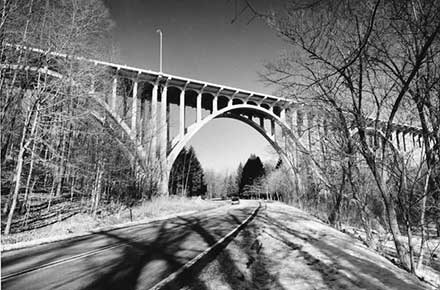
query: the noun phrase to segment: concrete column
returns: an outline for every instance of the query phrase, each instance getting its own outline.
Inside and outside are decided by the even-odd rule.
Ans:
[[[400,150],[400,144],[399,135],[399,131],[395,131],[396,141],[397,148]]]
[[[295,132],[293,133],[298,134],[298,130],[297,128],[298,124],[298,120],[297,111],[294,107],[291,111],[291,124],[290,124],[292,132]]]
[[[160,183],[160,190],[161,194],[165,195],[169,195],[168,189],[169,177],[169,173],[167,169],[166,170],[162,172],[162,174]],[[166,160],[165,163],[167,164]],[[162,170],[164,170],[163,168]]]
[[[152,96],[151,113],[151,117],[152,127],[151,125],[152,131],[152,136],[151,147],[153,150],[153,156],[156,156],[157,152],[157,145],[156,147],[157,141],[157,108],[158,92],[158,88],[159,84],[160,83],[156,82],[153,87]]]
[[[280,116],[281,122],[285,124],[286,122],[286,109],[284,108],[282,108],[280,112]],[[283,128],[281,125],[281,136],[283,136],[284,138],[285,134],[285,133]]]
[[[149,123],[148,123],[150,112],[149,114],[150,106],[150,105],[147,99],[145,99],[144,102],[144,109],[143,114],[144,112],[143,121],[143,132],[144,138],[143,142],[147,142],[145,141],[148,140],[149,136],[149,132],[147,132],[148,127],[149,129]]]
[[[167,159],[168,139],[168,112],[167,101],[167,84],[165,84],[162,91],[161,98],[161,123],[160,130],[161,134],[160,149],[161,174],[161,193],[168,196],[168,178],[169,172]]]
[[[407,148],[406,143],[406,133],[404,132],[403,131],[402,136],[403,149],[406,153]]]
[[[213,112],[217,112],[218,110],[218,98],[219,94],[217,93],[214,97],[212,103],[212,108]]]
[[[307,133],[308,127],[308,116],[307,112],[304,112],[303,110],[302,115],[302,136],[305,133]]]
[[[161,160],[166,162],[167,149],[168,143],[168,132],[167,111],[167,85],[166,83],[162,90],[161,99],[161,121],[160,130],[161,134],[160,155]]]
[[[185,133],[185,89],[183,88],[180,94],[180,100],[179,107],[180,111],[179,126],[179,133],[182,139]]]
[[[275,138],[275,133],[276,135],[275,128],[275,122],[272,118],[271,121],[271,136],[274,140]]]
[[[302,117],[303,122],[301,139],[303,140],[305,146],[310,149],[309,136],[309,126],[308,121],[309,123],[308,114],[308,113],[303,111],[302,114],[303,114]]]
[[[170,127],[169,123],[170,124],[169,120],[170,116],[170,106],[167,106],[167,111],[166,115],[167,119],[166,118],[167,128],[167,151],[168,153],[168,149],[170,134]]]
[[[264,130],[264,117],[260,117],[259,120],[260,127]]]
[[[144,140],[145,120],[146,100],[144,98],[140,98],[139,100],[140,104],[139,118],[139,122],[138,129],[140,142],[143,144]]]
[[[228,103],[228,107],[232,106],[233,104],[233,98],[232,98],[230,99],[229,99]]]
[[[116,107],[117,89],[117,75],[115,75],[113,79],[112,90],[111,108],[113,112],[116,112]]]
[[[201,122],[202,118],[202,91],[198,93],[197,98],[196,108],[197,112],[197,117],[196,121],[197,123]]]
[[[137,97],[138,87],[138,83],[136,80],[133,85],[132,100],[132,109],[131,128],[132,132],[135,138],[137,131],[137,127],[136,129],[137,121]]]
[[[311,149],[312,144],[314,143],[314,139],[313,137],[314,131],[315,131],[313,127],[314,127],[314,122],[313,115],[311,114],[307,114],[308,126],[308,138],[309,148]]]
[[[284,107],[282,110],[281,108],[280,114],[280,118],[282,122],[285,122],[286,120],[286,110]]]

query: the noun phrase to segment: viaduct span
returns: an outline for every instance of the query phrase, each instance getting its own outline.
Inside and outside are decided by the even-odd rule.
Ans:
[[[220,118],[232,118],[243,122],[254,128],[271,144],[284,160],[295,170],[295,166],[292,162],[292,152],[285,150],[289,144],[303,152],[310,152],[311,147],[326,131],[326,120],[314,112],[295,103],[289,99],[245,90],[193,79],[101,61],[77,58],[80,61],[91,62],[107,71],[111,77],[110,84],[103,85],[94,80],[90,80],[90,95],[98,101],[108,115],[117,122],[129,138],[136,156],[143,166],[148,166],[147,162],[152,157],[159,161],[161,172],[160,190],[165,194],[168,190],[168,181],[171,168],[180,151],[197,132],[213,119]],[[402,150],[422,146],[420,141],[421,129],[414,126],[393,124],[392,141],[395,147]],[[63,77],[54,69],[47,66],[43,68],[26,68],[33,71],[49,74],[55,77]],[[2,64],[3,69],[18,69],[16,64]],[[172,118],[177,122],[177,126],[172,126]],[[44,53],[37,49],[31,49],[36,53]],[[68,57],[57,53],[56,57]],[[385,128],[384,122],[380,127]]]

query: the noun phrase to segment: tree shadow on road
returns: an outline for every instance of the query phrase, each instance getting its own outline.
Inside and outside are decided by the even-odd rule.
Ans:
[[[261,253],[257,254],[253,248],[252,250],[252,245],[255,241],[258,235],[258,227],[251,221],[239,234],[242,238],[239,244],[241,250],[248,259],[246,265],[237,266],[237,259],[234,259],[229,249],[225,248],[220,249],[199,264],[197,268],[191,271],[191,276],[195,277],[210,263],[215,260],[218,264],[217,271],[214,275],[222,277],[222,281],[232,289],[277,289],[282,290],[284,289],[278,282],[275,276],[270,273],[267,269],[267,263],[269,260]],[[197,223],[193,223],[193,229],[206,241],[212,246],[216,241],[212,234]],[[204,283],[201,278],[194,281],[188,279],[184,285],[188,289],[200,289]],[[237,225],[242,222],[236,216],[230,215],[229,217],[234,220]],[[245,273],[243,268],[249,268],[249,273]],[[212,289],[212,286],[208,288]]]
[[[122,253],[116,260],[116,262],[105,274],[101,274],[96,280],[84,289],[136,289],[142,281],[138,281],[146,265],[156,260],[160,260],[165,261],[163,272],[172,271],[181,267],[183,263],[176,258],[175,254],[179,249],[180,242],[186,238],[189,234],[182,229],[177,231],[169,231],[167,228],[167,222],[163,222],[158,231],[157,236],[154,240],[146,242],[138,241],[133,238],[129,238],[109,232],[104,232],[100,234],[111,238],[119,243],[123,243],[124,247]],[[163,278],[162,273],[159,271],[153,274],[159,280]],[[92,268],[97,267],[93,263]]]
[[[104,264],[98,272],[99,267],[96,263],[96,259],[89,259],[89,271],[96,271],[92,281],[84,289],[129,289],[149,288],[164,278],[170,273],[174,272],[202,252],[208,247],[213,245],[233,228],[237,226],[247,217],[249,213],[237,211],[212,220],[207,217],[183,217],[163,222],[155,234],[155,238],[137,239],[112,232],[103,232],[99,234],[124,245],[112,260],[112,264],[105,267]],[[252,279],[247,280],[244,274],[235,263],[227,249],[218,248],[216,251],[202,259],[194,266],[186,270],[172,283],[166,285],[165,289],[173,289],[188,288],[205,290],[210,288],[207,284],[199,278],[200,272],[210,263],[217,258],[221,266],[219,275],[225,276],[224,283],[232,289],[270,289],[268,288],[255,288],[250,285],[256,284],[251,280],[263,277],[270,277],[270,274],[266,273],[262,262],[257,272],[252,274]],[[249,240],[253,239],[256,228],[248,228]],[[245,287],[237,287],[237,285],[248,285]],[[279,287],[271,289],[283,289]]]

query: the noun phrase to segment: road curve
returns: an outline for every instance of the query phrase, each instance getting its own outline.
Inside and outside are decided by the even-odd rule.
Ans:
[[[245,202],[240,205],[228,206],[189,216],[181,217],[97,233],[72,239],[19,250],[2,252],[1,289],[148,289],[156,284],[183,266],[215,243],[239,225],[254,211],[258,204],[250,202]]]

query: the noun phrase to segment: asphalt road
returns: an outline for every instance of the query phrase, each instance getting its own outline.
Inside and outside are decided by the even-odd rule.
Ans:
[[[238,205],[232,205],[189,216],[182,217],[93,234],[73,239],[17,250],[2,253],[1,289],[148,289],[175,271],[212,245],[236,227],[249,216],[256,207],[256,203],[245,202]]]

